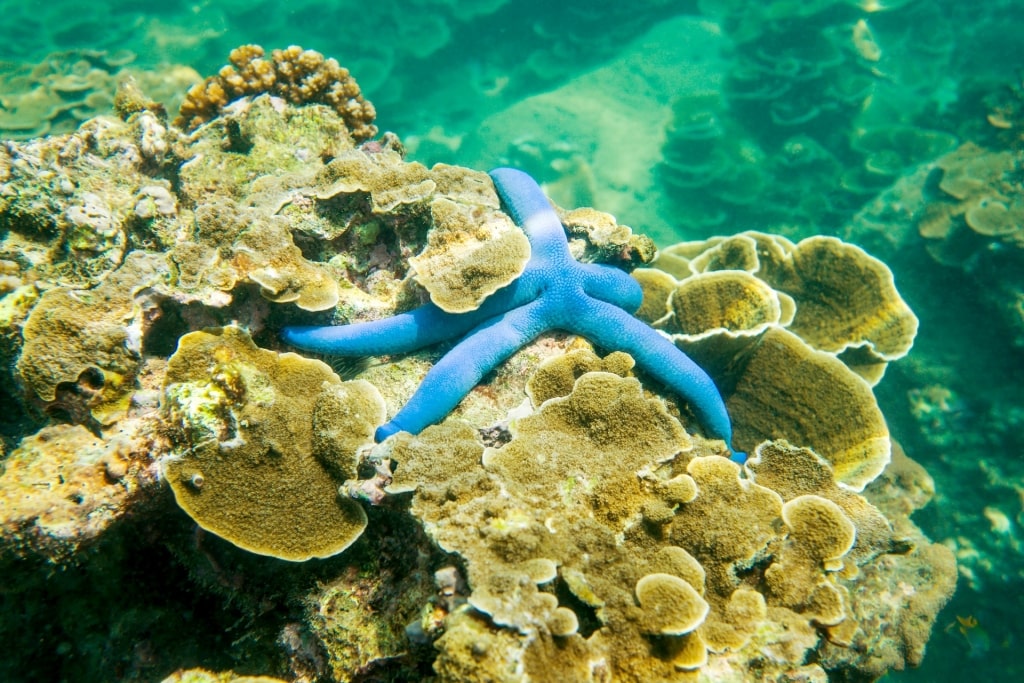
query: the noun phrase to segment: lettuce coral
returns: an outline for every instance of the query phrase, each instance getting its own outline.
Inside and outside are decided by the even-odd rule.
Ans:
[[[880,379],[887,363],[908,353],[917,332],[917,319],[897,292],[890,269],[858,247],[827,237],[812,237],[795,244],[779,236],[748,232],[731,237],[669,246],[640,280],[649,289],[647,319],[671,335],[676,343],[710,367],[718,367],[732,391],[726,402],[737,424],[737,444],[750,449],[762,440],[783,438],[810,447],[831,462],[841,482],[859,491],[882,470],[890,457],[889,433],[870,387]],[[814,415],[806,412],[801,405],[817,405]],[[670,292],[668,277],[677,283]],[[653,301],[663,302],[660,309],[654,308]]]

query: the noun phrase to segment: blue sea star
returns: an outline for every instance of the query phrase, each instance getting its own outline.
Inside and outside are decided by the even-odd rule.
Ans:
[[[514,169],[499,168],[489,172],[507,213],[526,233],[532,254],[520,277],[488,297],[475,311],[449,314],[431,303],[387,319],[339,326],[292,326],[281,331],[285,343],[317,353],[362,356],[405,353],[447,340],[462,338],[433,366],[407,404],[374,434],[378,442],[402,430],[415,434],[446,417],[487,373],[546,330],[558,329],[581,335],[602,348],[628,352],[642,370],[685,399],[707,433],[726,442],[736,462],[744,462],[746,455],[732,450],[732,425],[721,396],[711,378],[668,339],[629,313],[640,306],[643,292],[635,279],[615,267],[577,262],[570,253],[564,228],[548,199],[530,175]]]

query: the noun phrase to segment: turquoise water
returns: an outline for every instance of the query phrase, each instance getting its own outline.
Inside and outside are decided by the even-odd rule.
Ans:
[[[1024,430],[1024,83],[1024,11],[1019,2],[873,1],[539,2],[417,0],[408,2],[146,2],[38,3],[1,0],[0,17],[0,137],[14,137],[49,116],[55,133],[74,118],[22,106],[15,126],[10,101],[26,83],[25,70],[47,60],[73,64],[84,51],[106,51],[107,57],[90,57],[112,74],[123,67],[165,75],[180,65],[202,76],[214,73],[238,44],[259,43],[269,49],[295,44],[315,49],[347,66],[378,110],[377,125],[400,136],[414,161],[472,166],[518,165],[538,178],[562,206],[592,205],[662,244],[751,229],[779,232],[795,239],[817,234],[836,235],[862,245],[893,268],[899,289],[922,321],[912,356],[894,364],[876,390],[896,440],[935,477],[936,499],[914,518],[930,537],[954,547],[962,566],[957,594],[939,617],[922,668],[887,676],[892,681],[1024,680],[1024,666],[1015,654],[1024,637],[1019,616],[1024,609]],[[967,142],[1007,159],[999,185],[985,201],[1007,207],[997,227],[928,231],[923,222],[931,204],[950,204],[934,163]],[[114,625],[96,616],[96,628],[159,630],[160,625],[137,613]],[[89,589],[85,578],[62,576],[67,595]],[[179,568],[159,587],[189,581]],[[990,182],[976,167],[964,167],[967,177]],[[963,220],[989,226],[980,209]],[[47,605],[39,605],[35,623],[46,624]]]

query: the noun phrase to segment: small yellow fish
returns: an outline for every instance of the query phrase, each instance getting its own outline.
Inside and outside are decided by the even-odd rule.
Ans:
[[[947,634],[955,628],[964,638],[967,642],[968,647],[974,647],[974,643],[971,640],[971,631],[978,628],[978,619],[974,614],[970,614],[963,616],[956,614],[956,621],[949,624],[944,630]]]
[[[967,635],[967,631],[977,627],[979,623],[976,617],[970,615],[966,617],[962,617],[958,615],[956,618],[959,623],[959,631],[965,636]]]

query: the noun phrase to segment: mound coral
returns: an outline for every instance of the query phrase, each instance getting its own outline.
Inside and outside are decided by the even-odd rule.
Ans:
[[[283,50],[274,50],[269,60],[265,59],[265,50],[257,45],[246,45],[232,50],[229,57],[230,64],[222,68],[217,74],[192,87],[183,101],[175,124],[184,129],[193,129],[217,116],[226,105],[242,97],[268,93],[276,95],[294,104],[323,103],[336,111],[358,142],[376,136],[377,128],[373,123],[376,113],[373,105],[364,98],[354,78],[332,58],[326,58],[320,53],[293,45]]]

